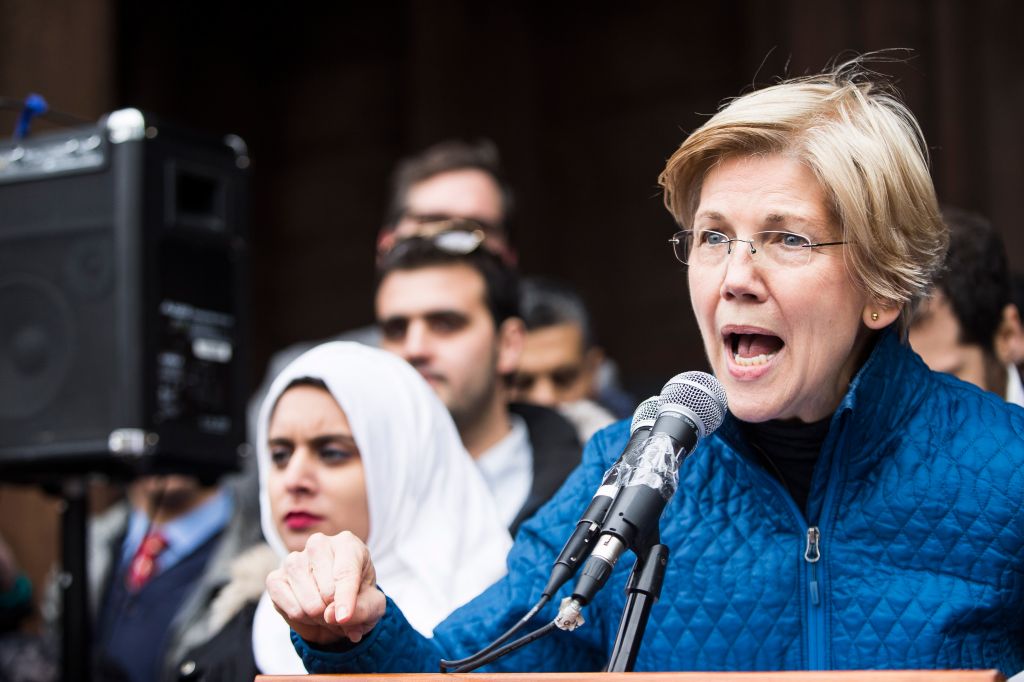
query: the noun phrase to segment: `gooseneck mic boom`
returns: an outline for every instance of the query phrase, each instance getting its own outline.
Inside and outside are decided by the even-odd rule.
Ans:
[[[660,397],[656,420],[649,436],[639,448],[635,466],[629,468],[624,479],[619,481],[620,490],[606,516],[600,534],[577,582],[571,600],[563,606],[566,629],[574,629],[572,622],[578,619],[579,609],[590,601],[607,580],[616,562],[626,549],[636,550],[657,528],[660,515],[677,488],[679,466],[703,438],[715,431],[723,421],[727,410],[726,397],[721,384],[712,376],[702,372],[688,372],[676,376],[665,386]]]
[[[574,575],[580,564],[589,554],[607,513],[619,491],[622,480],[631,476],[631,470],[635,466],[640,447],[647,439],[655,423],[660,396],[652,396],[640,404],[634,413],[631,424],[631,436],[620,457],[606,472],[601,485],[577,523],[576,528],[561,551],[553,566],[551,574],[542,594],[549,598]]]

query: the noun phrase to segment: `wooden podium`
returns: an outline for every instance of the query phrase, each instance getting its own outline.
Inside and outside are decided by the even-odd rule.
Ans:
[[[434,682],[465,680],[469,682],[584,682],[596,680],[603,682],[1005,682],[1005,677],[996,670],[864,670],[858,671],[707,672],[623,673],[547,673],[543,674],[515,673],[488,674],[482,673],[441,674],[437,673],[276,676],[258,675],[255,682],[340,682],[344,680]]]

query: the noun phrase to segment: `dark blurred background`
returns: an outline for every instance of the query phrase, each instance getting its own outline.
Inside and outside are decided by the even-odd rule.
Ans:
[[[484,3],[467,0],[415,0],[387,3],[335,3],[139,2],[108,0],[0,0],[0,95],[20,98],[37,91],[56,109],[92,120],[113,109],[132,106],[201,131],[239,134],[247,141],[252,159],[250,378],[258,382],[269,354],[295,341],[319,338],[372,321],[373,242],[385,209],[387,175],[397,159],[446,137],[491,138],[498,144],[519,202],[512,229],[524,272],[557,276],[578,286],[593,311],[598,339],[619,363],[626,385],[639,396],[650,394],[672,373],[705,366],[682,274],[665,241],[675,228],[660,200],[656,177],[675,147],[728,97],[783,76],[817,72],[837,54],[906,47],[905,61],[877,66],[894,77],[927,136],[940,200],[990,215],[1004,234],[1014,270],[1024,270],[1024,234],[1018,226],[1020,193],[1024,183],[1024,39],[1024,4],[1010,0],[740,0],[709,2]],[[0,527],[35,575],[52,558],[55,530],[46,514],[26,527],[27,510],[46,505],[29,491],[1,488]],[[0,114],[0,136],[9,136],[15,117]]]

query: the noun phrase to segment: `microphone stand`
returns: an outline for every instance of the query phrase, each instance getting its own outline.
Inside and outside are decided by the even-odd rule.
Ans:
[[[610,658],[605,672],[629,672],[633,671],[637,657],[652,607],[660,597],[669,551],[666,545],[662,545],[656,529],[636,554],[637,558],[626,585],[627,598]]]

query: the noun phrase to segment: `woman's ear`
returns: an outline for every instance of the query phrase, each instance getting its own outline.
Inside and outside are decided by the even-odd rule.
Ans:
[[[873,302],[865,306],[862,316],[864,324],[869,328],[875,330],[883,329],[892,323],[899,317],[902,307],[901,305],[884,304]]]

